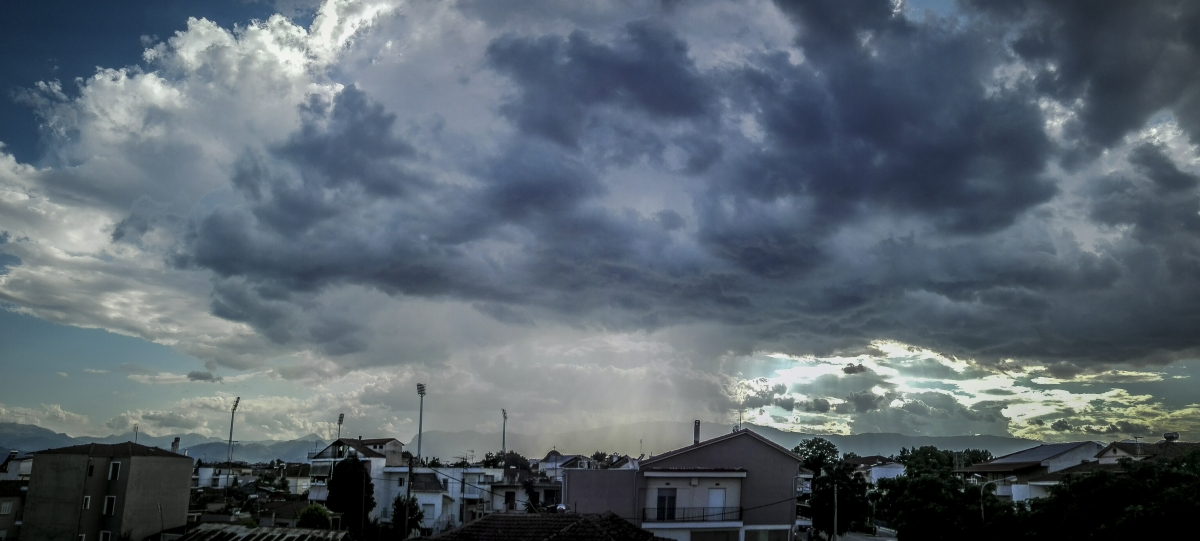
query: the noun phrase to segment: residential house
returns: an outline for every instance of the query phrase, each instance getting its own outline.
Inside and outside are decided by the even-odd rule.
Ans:
[[[426,517],[434,517],[434,521],[422,526],[434,531],[445,530],[475,520],[491,511],[491,486],[502,473],[501,469],[476,466],[462,467],[414,467],[411,494],[418,499],[418,503],[425,512]],[[411,493],[406,485],[410,481],[408,466],[386,466],[376,484],[377,493],[382,494],[382,500],[377,494],[377,501],[387,502],[387,508],[379,519],[384,522],[394,523],[394,517],[390,516],[392,503],[396,497]]]
[[[9,453],[0,464],[0,481],[7,480],[22,480],[27,481],[30,477],[32,469],[33,455],[28,453],[22,454],[15,450],[10,450]]]
[[[16,539],[22,526],[24,504],[29,481],[11,480],[0,481],[0,540]]]
[[[255,479],[253,466],[246,463],[236,462],[221,462],[219,463],[197,463],[192,473],[192,488],[218,488],[222,489],[251,482]]]
[[[354,457],[363,462],[374,485],[374,497],[377,504],[369,515],[368,519],[390,521],[391,502],[394,498],[392,488],[395,479],[385,479],[384,473],[387,468],[404,465],[403,444],[394,438],[360,439],[343,438],[336,440],[320,451],[311,453],[310,464],[309,501],[324,503],[328,495],[328,482],[337,463],[350,457]]]
[[[954,470],[955,474],[960,476],[969,482],[985,484],[990,482],[996,486],[996,496],[1014,501],[1021,501],[1046,495],[1044,487],[1036,484],[1031,485],[1030,481],[1055,472],[1086,462],[1092,462],[1103,446],[1093,441],[1044,444],[967,467]]]
[[[579,514],[610,510],[658,536],[683,541],[747,540],[760,541],[786,541],[797,524],[797,495],[803,476],[800,456],[747,428],[704,441],[699,440],[699,423],[692,445],[642,460],[638,470],[565,470],[564,498]]]
[[[649,541],[662,540],[649,531],[642,529],[612,513],[588,515],[570,513],[560,514],[493,514],[460,528],[435,537],[441,541],[546,541],[568,539],[575,541]]]
[[[563,469],[599,469],[599,464],[589,456],[585,455],[564,455],[556,450],[551,450],[545,457],[537,461],[536,471],[540,473],[550,480],[555,480],[562,481]]]
[[[1176,433],[1168,433],[1164,439],[1154,443],[1145,443],[1133,441],[1112,442],[1096,453],[1094,461],[1085,462],[1030,479],[1030,497],[1042,497],[1048,494],[1050,487],[1058,484],[1066,477],[1072,475],[1089,475],[1098,471],[1107,471],[1121,474],[1123,470],[1120,460],[1145,461],[1170,460],[1200,449],[1200,442],[1178,442]]]
[[[302,494],[309,490],[311,481],[311,464],[288,464],[280,469],[280,477],[285,480],[287,484],[288,492],[292,494]]]
[[[527,513],[529,508],[542,509],[562,503],[562,481],[548,479],[533,471],[510,470],[506,476],[491,484],[489,512],[496,513],[519,514]]]
[[[26,501],[21,536],[22,541],[60,541],[66,539],[81,541],[109,541],[127,535],[134,541],[139,541],[154,533],[184,525],[188,515],[192,462],[188,457],[157,448],[127,442],[118,444],[86,444],[36,452]]]
[[[906,469],[904,465],[889,458],[878,455],[873,455],[862,457],[853,457],[842,460],[845,463],[850,464],[855,466],[855,471],[870,483],[875,484],[881,479],[892,478],[902,475]]]

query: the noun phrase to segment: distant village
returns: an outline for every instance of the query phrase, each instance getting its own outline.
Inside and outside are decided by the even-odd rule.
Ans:
[[[650,457],[603,453],[569,454],[552,449],[532,458],[507,449],[449,463],[421,455],[395,438],[341,438],[310,452],[306,462],[247,463],[235,461],[208,462],[181,454],[178,437],[170,450],[132,443],[77,445],[22,454],[12,450],[0,463],[0,539],[25,541],[395,539],[671,539],[681,541],[785,541],[820,538],[821,501],[814,494],[824,479],[847,476],[833,482],[844,491],[865,490],[903,480],[918,463],[942,460],[953,482],[975,487],[984,514],[984,494],[1010,503],[1046,498],[1058,484],[1074,477],[1119,472],[1133,463],[1171,460],[1200,449],[1200,444],[1178,441],[1178,434],[1168,434],[1159,442],[1123,441],[1104,444],[1091,441],[1044,444],[1000,457],[904,449],[899,457],[839,455],[830,443],[818,437],[790,450],[747,428],[703,440],[696,420],[691,444]],[[844,502],[834,489],[831,537],[851,530],[879,536],[896,536],[895,525],[864,511],[852,518],[854,504]]]

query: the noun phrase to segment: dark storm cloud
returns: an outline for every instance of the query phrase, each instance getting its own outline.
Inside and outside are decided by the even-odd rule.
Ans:
[[[736,349],[806,353],[863,352],[872,340],[891,339],[997,365],[1009,358],[1046,362],[1050,374],[1076,375],[1097,362],[1168,361],[1197,350],[1200,321],[1200,222],[1195,173],[1160,144],[1113,145],[1167,106],[1181,119],[1194,112],[1183,89],[1194,70],[1184,38],[1154,32],[1183,24],[1156,7],[1113,32],[1147,41],[1107,59],[1087,50],[1092,39],[1106,48],[1116,41],[1083,28],[1085,18],[1060,5],[966,3],[968,18],[910,20],[895,14],[892,1],[780,3],[796,30],[803,63],[779,49],[752,53],[746,60],[699,69],[694,48],[668,19],[622,23],[607,34],[589,29],[556,34],[504,33],[479,54],[485,67],[513,84],[496,111],[516,130],[451,164],[463,182],[441,180],[425,146],[438,139],[409,125],[354,86],[304,105],[301,128],[274,147],[246,149],[231,176],[239,200],[198,211],[173,263],[215,271],[212,313],[249,324],[277,343],[312,343],[331,356],[367,350],[371,340],[351,317],[314,320],[303,299],[332,287],[357,284],[393,295],[462,299],[496,320],[527,327],[542,318],[608,329],[658,329],[684,323],[717,322],[737,329],[738,340],[712,348],[717,356]],[[1129,167],[1085,182],[1079,192],[1088,218],[1103,229],[1129,228],[1127,235],[1088,248],[1052,222],[1056,197],[1067,196],[1047,172],[1082,145],[1110,148]],[[646,166],[685,184],[691,207],[628,209],[631,164]],[[890,383],[869,372],[846,373],[794,388],[819,410],[817,399],[853,396]],[[1083,99],[1084,112],[1062,148],[1047,135],[1039,99]],[[895,366],[905,376],[969,380],[985,371],[959,373],[933,361]],[[999,69],[1022,60],[1034,69],[1034,79],[994,80]],[[145,225],[132,215],[113,232],[114,238],[141,234]],[[754,121],[758,135],[747,135],[731,117]],[[1095,15],[1109,22],[1119,8],[1104,3]],[[758,408],[787,399],[774,395],[751,398]],[[1110,120],[1092,112],[1098,102],[1117,111]],[[1148,65],[1161,88],[1137,79]],[[683,154],[667,167],[667,147]],[[1144,49],[1171,52],[1147,61]]]
[[[508,36],[491,43],[487,52],[488,61],[496,70],[511,76],[521,89],[520,97],[502,109],[523,131],[571,146],[576,145],[589,118],[588,109],[598,104],[612,103],[665,120],[703,115],[709,108],[712,95],[706,81],[700,77],[688,55],[687,44],[676,38],[670,30],[650,23],[639,22],[627,24],[624,38],[614,47],[595,42],[583,31],[575,31],[566,39],[555,36],[535,38]]]
[[[963,4],[993,19],[1015,25],[1011,48],[1022,59],[1037,69],[1037,90],[1064,102],[1080,101],[1082,108],[1078,122],[1070,128],[1097,150],[1114,144],[1130,131],[1141,127],[1149,118],[1165,109],[1172,109],[1193,136],[1200,135],[1200,80],[1196,77],[1200,59],[1197,53],[1200,46],[1200,5],[1184,0],[1168,0],[1131,3],[1114,0],[1091,2],[1063,2],[1043,0],[969,0]]]

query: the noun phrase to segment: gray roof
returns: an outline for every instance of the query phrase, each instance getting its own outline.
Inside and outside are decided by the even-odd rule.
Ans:
[[[1091,441],[1083,441],[1081,442],[1073,442],[1050,444],[1044,444],[1028,449],[1000,457],[988,462],[988,464],[1020,463],[1031,462],[1040,462],[1060,455],[1084,445],[1091,445],[1099,450],[1100,445]]]
[[[250,541],[292,541],[343,540],[347,537],[348,531],[339,531],[293,528],[250,527],[228,524],[211,524],[202,524],[195,529],[184,534],[178,541]]]

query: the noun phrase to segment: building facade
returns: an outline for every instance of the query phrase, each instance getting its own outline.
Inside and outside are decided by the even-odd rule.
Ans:
[[[188,457],[160,449],[127,442],[119,444],[87,444],[43,451],[35,455],[25,507],[21,536],[22,541],[112,541],[126,534],[135,541],[164,530],[184,525],[187,519],[193,461]]]

